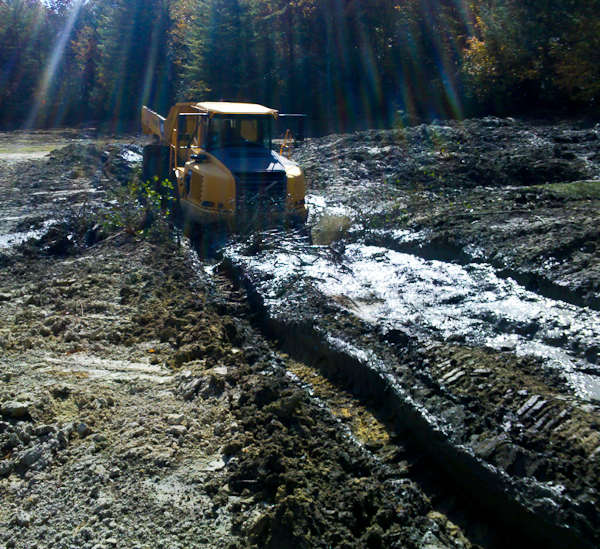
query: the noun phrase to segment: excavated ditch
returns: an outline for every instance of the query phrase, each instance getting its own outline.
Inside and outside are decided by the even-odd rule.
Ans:
[[[360,397],[376,401],[375,410],[394,414],[396,429],[409,432],[456,485],[496,517],[520,531],[523,537],[548,547],[593,547],[597,536],[597,516],[594,503],[598,469],[595,459],[598,449],[596,396],[580,385],[581,379],[559,360],[553,364],[527,340],[521,352],[493,350],[482,324],[466,317],[467,327],[460,324],[461,311],[456,311],[456,287],[484,299],[479,303],[465,303],[465,310],[490,305],[493,282],[485,272],[486,291],[471,291],[455,271],[452,283],[441,284],[440,267],[405,257],[403,274],[387,272],[381,262],[390,252],[377,248],[349,244],[343,251],[322,248],[276,236],[263,239],[260,252],[245,244],[229,251],[222,267],[249,293],[265,332],[296,359],[312,365]],[[434,280],[417,294],[403,280],[412,277]],[[491,322],[487,332],[498,338],[499,325],[511,336],[515,334],[510,322]],[[451,327],[442,306],[430,301],[446,301],[453,305]],[[519,312],[518,291],[514,288],[507,301]],[[494,312],[506,309],[506,304],[493,304]],[[572,440],[573,432],[581,434],[582,440]],[[462,341],[471,330],[474,334],[470,341]],[[585,456],[575,464],[573,456]],[[365,254],[372,263],[365,266]]]

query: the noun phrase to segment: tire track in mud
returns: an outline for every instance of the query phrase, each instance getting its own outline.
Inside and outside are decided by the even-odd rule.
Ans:
[[[457,493],[463,492],[493,518],[497,528],[509,528],[520,539],[547,547],[593,547],[598,543],[600,529],[595,490],[599,477],[600,438],[597,406],[564,392],[564,380],[543,367],[540,360],[486,349],[424,339],[397,329],[384,329],[360,320],[297,276],[279,292],[286,297],[276,305],[262,292],[273,277],[260,272],[231,253],[220,266],[235,283],[246,289],[253,310],[264,333],[293,358],[314,369],[364,402],[377,402],[373,410],[393,414],[395,431],[409,433],[430,463],[441,470]]]
[[[502,257],[489,257],[481,258],[479,252],[443,235],[421,240],[421,239],[400,242],[391,235],[384,232],[372,232],[366,240],[367,244],[386,248],[403,253],[411,254],[426,260],[449,261],[464,266],[477,263],[490,265],[496,270],[496,274],[499,278],[515,280],[518,284],[542,296],[553,300],[562,301],[581,307],[589,307],[595,310],[600,310],[600,297],[589,295],[583,295],[579,289],[574,289],[560,284],[539,272],[532,272],[508,266]],[[476,253],[469,253],[470,249]]]
[[[448,496],[422,489],[422,479],[412,471],[420,467],[421,454],[413,451],[405,434],[398,435],[391,427],[390,420],[376,415],[352,394],[339,388],[308,363],[299,362],[277,349],[272,355],[285,372],[286,383],[277,387],[278,399],[265,406],[265,388],[262,381],[244,385],[240,402],[255,404],[259,407],[243,411],[241,422],[245,427],[252,424],[258,441],[265,413],[276,418],[266,427],[270,435],[272,422],[283,422],[290,432],[285,438],[273,436],[262,438],[264,446],[259,455],[242,455],[230,470],[229,487],[245,494],[256,485],[268,493],[271,485],[279,483],[269,519],[261,520],[249,532],[250,540],[262,547],[303,546],[311,537],[310,531],[298,536],[296,531],[307,528],[311,531],[321,523],[330,523],[325,539],[334,540],[330,546],[351,547],[338,536],[347,528],[356,536],[357,547],[395,547],[400,545],[413,547],[475,548],[474,540],[467,538],[446,508],[455,505]],[[223,271],[212,272],[212,299],[221,309],[221,314],[234,314],[240,319],[254,316],[246,291],[242,289]],[[292,456],[288,449],[297,426],[289,425],[291,410],[304,429],[314,425],[306,413],[317,422],[319,433],[314,430],[307,440],[309,448],[295,445]],[[322,508],[307,510],[305,504],[313,505],[307,497],[315,480],[319,483],[315,494],[311,494]],[[304,474],[313,479],[301,490],[293,487]],[[487,541],[494,536],[479,522],[479,537]],[[276,463],[272,454],[287,455],[284,464]],[[289,511],[293,511],[294,533],[289,532]],[[302,390],[289,397],[289,387]],[[420,517],[418,526],[412,524],[414,514]],[[308,546],[319,546],[314,536]],[[319,464],[316,468],[312,462],[316,456]],[[298,492],[306,494],[298,500]],[[340,461],[345,474],[339,471]],[[358,539],[365,527],[367,532]],[[265,459],[271,462],[265,467]]]
[[[274,341],[274,348],[293,383],[299,383],[310,396],[312,402],[339,425],[348,438],[349,444],[376,461],[386,470],[386,482],[403,485],[404,497],[424,497],[432,508],[426,515],[435,527],[422,541],[438,548],[437,543],[448,543],[443,547],[476,547],[497,548],[504,547],[508,536],[499,533],[459,495],[448,488],[438,471],[431,468],[432,462],[415,443],[409,432],[404,428],[398,428],[394,412],[375,404],[368,394],[356,396],[339,380],[333,379],[310,360],[295,353],[288,355],[279,341]],[[220,269],[212,272],[214,297],[228,312],[253,317],[259,328],[262,324],[262,317],[252,305],[252,299],[246,290],[239,285],[239,279],[232,275],[232,271]],[[379,532],[366,541],[369,547],[388,543],[387,536],[379,538],[383,532]],[[381,488],[390,492],[389,497],[394,498],[394,487],[385,485]],[[518,548],[522,546],[517,538],[510,540],[511,547]],[[415,543],[404,535],[401,543]],[[408,504],[405,512],[412,513]],[[355,478],[355,484],[362,479]]]

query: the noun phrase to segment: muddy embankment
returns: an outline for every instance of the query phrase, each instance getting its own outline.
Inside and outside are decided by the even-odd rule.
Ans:
[[[600,480],[599,380],[598,227],[600,142],[596,129],[565,125],[545,126],[510,120],[488,120],[441,124],[390,132],[369,132],[312,140],[297,154],[307,169],[313,210],[312,233],[316,243],[273,235],[228,249],[223,267],[249,292],[265,331],[298,359],[309,363],[365,399],[375,399],[375,409],[392,411],[397,430],[408,430],[452,481],[492,515],[533,543],[551,547],[594,547],[599,541],[600,527],[597,486]]]

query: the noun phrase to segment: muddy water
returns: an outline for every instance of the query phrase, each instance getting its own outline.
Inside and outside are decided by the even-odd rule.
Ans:
[[[260,291],[272,311],[287,307],[290,299],[289,289],[302,283],[335,301],[349,312],[385,330],[399,329],[419,337],[428,337],[470,345],[485,346],[522,355],[533,355],[542,359],[547,367],[557,369],[564,374],[568,390],[573,390],[580,398],[600,400],[600,312],[543,297],[525,289],[512,279],[499,278],[492,266],[485,264],[460,265],[438,261],[430,261],[383,247],[364,245],[359,237],[352,243],[337,242],[334,246],[311,246],[295,237],[265,243],[262,253],[252,256],[237,256],[236,261],[259,273],[264,281]]]
[[[41,237],[47,230],[51,226],[57,222],[54,220],[43,221],[43,227],[37,230],[10,232],[6,234],[1,234],[4,227],[0,223],[0,249],[7,248],[18,245],[30,239],[35,239]],[[16,217],[14,218],[8,218],[4,220],[6,221],[18,220],[22,217]]]

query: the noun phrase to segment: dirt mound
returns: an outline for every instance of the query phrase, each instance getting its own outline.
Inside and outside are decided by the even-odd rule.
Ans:
[[[535,126],[510,119],[485,119],[460,122],[451,121],[391,131],[369,131],[308,141],[305,147],[297,150],[296,157],[306,168],[308,176],[315,187],[331,184],[356,185],[385,183],[402,189],[433,190],[460,190],[483,186],[490,187],[523,186],[591,178],[597,174],[597,165],[600,158],[597,148],[598,134],[596,130],[577,130],[569,128]]]
[[[104,177],[116,179],[117,181],[124,182],[130,179],[135,171],[139,170],[143,146],[139,144],[123,145],[109,145],[102,147],[95,144],[79,144],[75,143],[55,150],[50,153],[47,163],[50,168],[68,166],[67,176],[72,178],[85,177]]]
[[[306,167],[309,190],[349,209],[354,224],[368,231],[406,231],[416,236],[395,244],[396,248],[429,258],[467,262],[477,261],[490,263],[529,287],[550,297],[600,308],[600,257],[595,243],[598,238],[596,215],[600,201],[598,178],[600,171],[599,129],[581,129],[570,124],[546,125],[508,119],[489,119],[448,122],[390,131],[371,131],[312,140],[296,151],[296,157]]]

